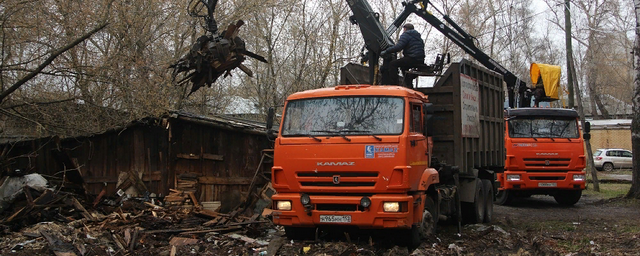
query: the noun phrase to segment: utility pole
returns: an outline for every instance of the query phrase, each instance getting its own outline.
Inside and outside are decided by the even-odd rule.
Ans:
[[[574,106],[574,95],[573,82],[574,74],[572,69],[570,68],[571,64],[570,62],[572,57],[572,47],[571,28],[570,5],[570,0],[565,0],[564,8],[565,22],[565,29],[566,51],[567,70],[568,104],[568,108],[573,110]]]

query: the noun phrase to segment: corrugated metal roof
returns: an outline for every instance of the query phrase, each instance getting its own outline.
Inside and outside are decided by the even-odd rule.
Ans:
[[[630,128],[632,120],[630,119],[605,119],[601,120],[588,120],[591,124],[592,129],[595,128]]]
[[[151,126],[158,125],[163,117],[173,118],[188,122],[208,123],[214,126],[220,127],[253,133],[266,133],[266,124],[264,123],[237,118],[219,115],[204,116],[183,112],[171,112],[162,117],[147,117],[135,120],[122,127],[113,127],[105,129],[101,132],[70,137],[63,137],[62,140],[85,138],[115,132],[120,132],[124,130],[139,126]],[[16,136],[14,140],[7,138],[0,142],[0,144],[9,143],[23,142],[49,138],[54,136],[46,136],[37,138]]]
[[[197,115],[192,113],[178,112],[171,113],[171,117],[181,119],[187,121],[191,120],[191,119],[200,121],[209,122],[222,125],[231,126],[236,128],[245,129],[251,129],[261,131],[266,131],[266,124],[264,123],[248,120],[228,116],[220,115],[205,116]]]

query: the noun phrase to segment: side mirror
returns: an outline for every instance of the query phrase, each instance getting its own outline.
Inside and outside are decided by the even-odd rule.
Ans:
[[[275,109],[272,107],[271,106],[268,110],[266,123],[267,133],[267,138],[270,140],[275,140],[277,137],[277,131],[274,131],[273,128],[275,113]]]
[[[585,122],[585,127],[583,129],[583,133],[590,133],[590,122],[586,121],[588,122]]]
[[[266,122],[266,126],[267,130],[271,130],[273,128],[273,124],[274,120],[273,121],[275,114],[275,109],[272,107],[271,106],[268,110],[267,118]]]

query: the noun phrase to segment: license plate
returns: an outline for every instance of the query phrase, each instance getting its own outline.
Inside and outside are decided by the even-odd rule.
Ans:
[[[539,183],[539,187],[557,187],[557,183]]]
[[[351,223],[351,216],[349,215],[320,215],[320,222],[323,223]]]

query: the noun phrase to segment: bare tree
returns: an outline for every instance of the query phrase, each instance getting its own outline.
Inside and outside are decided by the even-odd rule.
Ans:
[[[636,16],[635,29],[635,43],[633,48],[635,69],[634,84],[633,109],[632,131],[633,164],[632,181],[632,185],[626,197],[631,198],[640,198],[640,161],[637,160],[640,159],[640,0],[634,0],[635,18]]]

